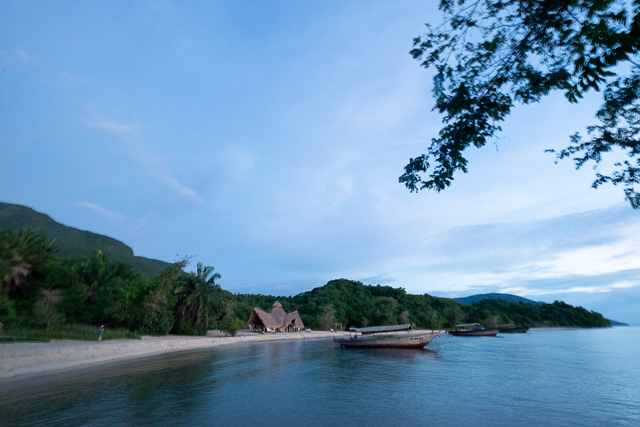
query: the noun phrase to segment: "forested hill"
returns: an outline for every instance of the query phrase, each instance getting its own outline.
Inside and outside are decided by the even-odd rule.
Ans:
[[[402,288],[368,284],[344,279],[332,280],[325,285],[295,296],[278,297],[269,295],[233,294],[222,289],[215,281],[221,277],[212,268],[198,264],[195,272],[185,273],[186,260],[173,264],[159,263],[169,266],[157,275],[146,269],[147,276],[142,275],[141,258],[133,255],[132,249],[112,238],[60,225],[47,216],[21,206],[0,203],[0,322],[5,325],[0,339],[63,338],[75,334],[78,328],[104,324],[136,333],[162,335],[170,332],[180,334],[206,334],[208,329],[220,328],[232,334],[245,325],[254,306],[269,310],[277,299],[288,313],[297,309],[306,327],[327,330],[336,322],[344,328],[412,323],[421,328],[436,329],[451,328],[460,323],[476,322],[488,327],[506,324],[525,326],[605,327],[612,325],[600,314],[560,302],[536,305],[499,299],[487,299],[462,305],[451,299],[409,294]]]
[[[360,326],[388,325],[411,322],[418,327],[435,329],[450,328],[459,323],[477,322],[489,327],[504,324],[530,327],[545,326],[608,327],[611,323],[600,314],[557,301],[552,304],[527,304],[500,299],[485,299],[469,304],[462,305],[451,299],[434,297],[429,295],[414,295],[406,293],[405,289],[376,285],[365,285],[360,282],[343,279],[329,281],[326,285],[292,297],[282,297],[239,294],[235,295],[237,314],[248,318],[251,308],[258,307],[269,310],[272,303],[278,300],[287,312],[298,310],[305,325],[312,327],[326,329],[333,323],[341,323],[343,327]]]
[[[504,300],[519,303],[517,302],[522,302],[525,304],[529,304],[540,305],[544,303],[535,301],[522,297],[516,295],[500,293],[490,293],[488,294],[479,294],[466,297],[456,298],[452,299],[460,304],[469,304],[473,303],[478,302],[485,299],[502,299]]]
[[[86,231],[60,224],[47,215],[36,211],[31,208],[25,206],[0,202],[0,230],[10,231],[16,233],[27,228],[36,233],[45,235],[48,240],[54,239],[60,257],[77,259],[88,257],[91,253],[99,250],[108,254],[111,260],[130,264],[140,273],[148,277],[154,277],[172,264],[158,260],[135,256],[133,251],[130,247],[119,241],[110,237]]]

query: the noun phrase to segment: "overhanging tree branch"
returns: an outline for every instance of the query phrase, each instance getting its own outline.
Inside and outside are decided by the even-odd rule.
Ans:
[[[570,102],[578,102],[588,90],[604,88],[605,101],[597,116],[603,124],[589,127],[587,132],[595,136],[590,142],[582,143],[579,134],[572,137],[572,145],[558,153],[558,159],[573,156],[577,168],[590,161],[601,163],[603,154],[616,147],[625,150],[632,159],[640,152],[638,139],[640,70],[635,61],[640,43],[640,0],[632,0],[632,19],[624,4],[613,0],[478,0],[473,2],[441,0],[440,9],[445,13],[445,22],[434,29],[427,23],[427,34],[416,38],[410,54],[426,68],[434,66],[437,71],[434,81],[435,110],[442,114],[444,126],[424,154],[410,160],[399,180],[411,191],[432,189],[438,192],[451,185],[456,171],[467,172],[467,161],[462,153],[471,146],[481,147],[501,130],[499,124],[510,113],[515,100],[525,104],[538,101],[553,90],[562,90]],[[635,209],[640,205],[639,196],[635,189],[638,182],[640,164],[636,160],[615,164],[617,169],[611,176],[598,174],[593,187],[606,183],[625,186],[625,197]],[[630,74],[613,79],[624,62],[633,65]]]

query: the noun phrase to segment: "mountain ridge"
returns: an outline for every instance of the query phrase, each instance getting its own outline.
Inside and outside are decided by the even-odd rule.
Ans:
[[[529,304],[540,305],[545,304],[544,302],[536,301],[531,300],[523,297],[511,294],[499,293],[489,293],[485,294],[478,294],[465,297],[450,298],[460,304],[470,304],[481,301],[485,299],[501,299],[513,302],[522,302],[525,304]],[[616,321],[611,319],[608,319],[612,326],[629,326],[629,324],[621,322]]]
[[[130,264],[141,274],[148,277],[153,277],[172,264],[163,261],[134,255],[133,249],[124,243],[114,238],[69,226],[57,222],[47,214],[39,212],[32,208],[22,205],[0,202],[0,229],[17,233],[24,229],[29,229],[36,233],[45,235],[48,240],[56,239],[54,244],[58,249],[59,255],[65,258],[82,258],[87,256],[92,252],[100,250],[108,254],[114,262],[125,262]]]
[[[452,299],[460,304],[469,304],[473,303],[478,302],[485,299],[502,299],[513,302],[522,302],[526,304],[542,305],[544,302],[534,301],[526,298],[511,294],[499,293],[489,293],[485,294],[478,294],[465,297],[453,298]]]

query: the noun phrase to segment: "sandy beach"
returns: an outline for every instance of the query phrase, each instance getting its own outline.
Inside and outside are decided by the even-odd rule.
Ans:
[[[330,332],[322,331],[268,334],[260,334],[242,331],[234,337],[226,337],[218,331],[210,331],[207,336],[175,336],[151,337],[145,336],[140,340],[108,340],[101,343],[71,340],[53,340],[47,343],[8,343],[0,344],[0,380],[33,374],[43,373],[100,363],[119,361],[178,351],[209,348],[226,345],[254,342],[328,338],[349,334],[345,332]]]

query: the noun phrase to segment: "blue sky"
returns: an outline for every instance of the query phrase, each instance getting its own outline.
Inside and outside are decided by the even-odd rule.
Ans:
[[[597,93],[572,106],[557,93],[534,105],[518,107],[505,123],[500,137],[483,149],[469,151],[470,173],[457,176],[452,187],[443,192],[411,194],[397,181],[410,157],[422,154],[441,126],[441,117],[432,111],[431,74],[409,56],[412,38],[422,33],[424,23],[442,20],[434,2],[401,1],[245,2],[4,2],[0,3],[0,183],[0,201],[28,205],[65,224],[115,237],[132,247],[137,255],[173,261],[185,256],[214,267],[222,274],[221,285],[231,291],[294,295],[340,277],[405,288],[408,292],[453,297],[488,292],[508,292],[547,302],[558,299],[596,311],[617,320],[640,325],[640,214],[624,202],[622,190],[614,187],[589,188],[595,172],[588,167],[576,172],[570,162],[555,163],[545,149],[566,147],[569,135],[592,123],[600,98]]]

